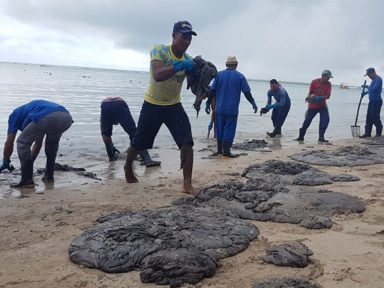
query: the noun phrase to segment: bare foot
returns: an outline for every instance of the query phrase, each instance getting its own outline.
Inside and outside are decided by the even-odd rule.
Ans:
[[[132,166],[124,166],[124,169],[126,181],[128,183],[137,183],[138,181],[138,180],[134,174]]]
[[[196,195],[196,193],[195,188],[191,185],[193,184],[185,184],[184,183],[182,192],[187,194]]]

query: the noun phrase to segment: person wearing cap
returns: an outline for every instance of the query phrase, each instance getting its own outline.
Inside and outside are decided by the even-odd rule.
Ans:
[[[22,131],[17,140],[17,151],[21,166],[21,179],[19,183],[11,184],[11,187],[19,188],[26,187],[34,187],[33,174],[33,164],[39,153],[45,136],[45,148],[46,162],[45,173],[42,179],[45,182],[54,182],[54,167],[60,139],[62,135],[73,123],[72,117],[66,108],[56,103],[39,99],[30,102],[18,107],[10,114],[8,122],[8,132],[3,153],[3,163],[0,170],[9,169],[10,165],[10,158],[12,154],[14,143],[18,130]]]
[[[321,78],[315,79],[311,82],[308,95],[306,99],[308,103],[308,108],[305,115],[305,119],[302,126],[299,130],[299,136],[295,140],[299,141],[303,141],[307,130],[311,123],[313,119],[318,113],[320,114],[319,129],[319,136],[318,141],[321,143],[325,143],[329,141],[325,139],[325,132],[328,126],[330,120],[329,115],[328,108],[326,102],[330,97],[332,88],[331,82],[329,80],[333,77],[331,71],[327,70],[324,70],[321,75]]]
[[[101,103],[101,107],[100,128],[103,141],[105,145],[109,161],[114,161],[117,159],[117,155],[121,152],[113,145],[112,137],[113,125],[121,124],[120,125],[129,136],[131,142],[136,132],[136,124],[131,114],[128,106],[124,99],[120,97],[108,97],[103,99]],[[147,150],[144,150],[139,152],[143,164],[147,167],[160,166],[161,162],[152,160]]]
[[[235,157],[230,150],[235,136],[241,92],[245,95],[246,99],[250,102],[255,114],[257,111],[257,106],[251,93],[251,89],[244,75],[237,70],[238,62],[235,56],[229,56],[226,61],[226,69],[219,72],[212,85],[210,94],[206,103],[206,107],[205,111],[209,114],[210,110],[210,105],[213,98],[216,98],[215,113],[215,123],[217,127],[217,154],[221,154],[226,157]]]
[[[369,94],[369,101],[367,113],[366,118],[365,133],[359,138],[371,137],[371,131],[374,124],[376,128],[376,137],[382,136],[383,125],[380,118],[380,114],[382,105],[382,99],[381,95],[382,89],[382,79],[376,72],[374,68],[368,68],[364,76],[368,76],[372,80],[369,86],[363,88],[367,88],[367,91],[363,92],[362,96]]]
[[[151,58],[150,67],[150,80],[148,88],[144,96],[144,101],[139,118],[135,136],[128,150],[126,162],[124,167],[126,182],[131,183],[138,182],[133,170],[133,162],[139,151],[149,149],[153,147],[154,140],[162,124],[166,125],[180,150],[181,166],[183,170],[183,184],[182,191],[185,193],[194,193],[192,182],[193,158],[193,141],[191,127],[189,119],[181,103],[181,97],[180,97],[182,85],[185,78],[185,74],[194,70],[196,64],[192,61],[192,57],[186,53],[186,52],[192,41],[192,36],[198,35],[193,30],[191,24],[187,21],[179,21],[174,24],[171,45],[157,45],[153,47],[150,54]]]
[[[287,116],[289,112],[291,105],[290,97],[287,92],[276,79],[270,79],[270,89],[267,94],[268,99],[267,104],[261,111],[262,114],[267,113],[270,109],[274,109],[273,110],[271,118],[274,128],[273,132],[267,132],[267,135],[272,138],[278,135],[281,135],[281,130]],[[272,105],[272,97],[273,97],[275,101]]]

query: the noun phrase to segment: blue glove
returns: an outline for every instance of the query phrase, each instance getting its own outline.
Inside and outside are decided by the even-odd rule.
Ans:
[[[361,97],[363,97],[368,94],[369,94],[369,91],[365,91],[361,93]]]
[[[313,96],[313,100],[316,102],[322,101],[324,98],[324,96]]]
[[[194,61],[190,60],[185,60],[181,61],[177,61],[173,62],[173,68],[175,72],[184,71],[189,71],[187,72],[194,70],[196,63]]]
[[[12,167],[14,167],[10,165],[11,161],[9,160],[4,160],[3,159],[2,164],[0,167],[0,173],[2,170],[9,169],[7,170],[12,170],[11,166]]]
[[[269,109],[267,110],[273,109],[278,107],[278,105],[276,104],[267,104],[265,108]]]
[[[256,104],[254,99],[251,103],[252,107],[254,111],[254,113],[257,113],[258,109],[257,105]]]
[[[369,87],[369,85],[361,85],[361,88],[368,89]]]
[[[206,102],[205,111],[207,114],[210,114],[211,110],[210,109],[210,103]]]

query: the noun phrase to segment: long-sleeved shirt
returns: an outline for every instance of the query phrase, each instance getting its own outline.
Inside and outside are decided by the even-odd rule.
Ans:
[[[233,69],[227,69],[219,72],[213,83],[211,88],[216,94],[216,106],[215,110],[217,114],[218,113],[233,115],[238,115],[239,111],[240,96],[242,91],[245,94],[251,91],[251,89],[244,75],[238,71]]]
[[[272,96],[275,100],[274,106],[275,105],[277,109],[286,105],[290,104],[290,98],[287,92],[284,88],[280,86],[277,90],[270,89],[267,94],[268,98],[268,100],[267,104],[271,104],[272,102]]]
[[[376,75],[376,77],[372,79],[372,81],[368,89],[369,93],[369,101],[378,101],[382,99],[381,97],[382,87],[382,79],[380,76]]]

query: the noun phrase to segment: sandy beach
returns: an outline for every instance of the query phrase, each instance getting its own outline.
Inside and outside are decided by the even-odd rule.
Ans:
[[[43,187],[39,179],[37,190],[23,190],[21,198],[0,199],[0,225],[1,229],[0,246],[0,288],[84,287],[88,288],[127,287],[161,287],[154,284],[141,283],[138,271],[119,274],[109,274],[93,269],[89,269],[73,264],[68,258],[68,248],[72,240],[88,228],[94,226],[98,217],[117,210],[136,211],[166,206],[176,199],[187,195],[181,193],[182,172],[176,168],[170,169],[167,165],[168,160],[160,153],[159,160],[163,161],[164,168],[151,168],[145,169],[136,165],[140,182],[136,184],[126,184],[123,174],[124,158],[112,164],[103,163],[106,171],[115,177],[101,181],[72,181],[68,172],[58,172],[55,176],[59,187]],[[252,221],[260,230],[259,238],[251,242],[248,248],[235,256],[221,260],[220,265],[214,276],[195,285],[185,285],[185,287],[239,287],[251,287],[256,280],[278,276],[300,276],[312,280],[325,287],[355,288],[360,287],[384,288],[384,192],[383,188],[384,164],[350,167],[338,167],[316,166],[321,170],[331,173],[347,173],[362,178],[357,182],[338,182],[327,186],[326,189],[345,193],[363,200],[366,204],[366,211],[361,214],[343,214],[331,218],[335,223],[331,229],[311,230],[298,225],[266,222]],[[359,140],[336,141],[331,145],[321,146],[316,143],[309,143],[271,150],[267,152],[255,151],[245,151],[248,155],[233,159],[205,159],[209,152],[195,149],[194,182],[195,188],[202,189],[223,180],[234,179],[245,181],[239,174],[249,165],[263,162],[270,159],[289,160],[288,156],[295,153],[315,149],[334,149],[348,145],[359,145]],[[305,268],[278,267],[271,264],[263,263],[262,258],[270,245],[291,240],[300,240],[314,252],[310,265]],[[268,140],[278,146],[278,140]]]

